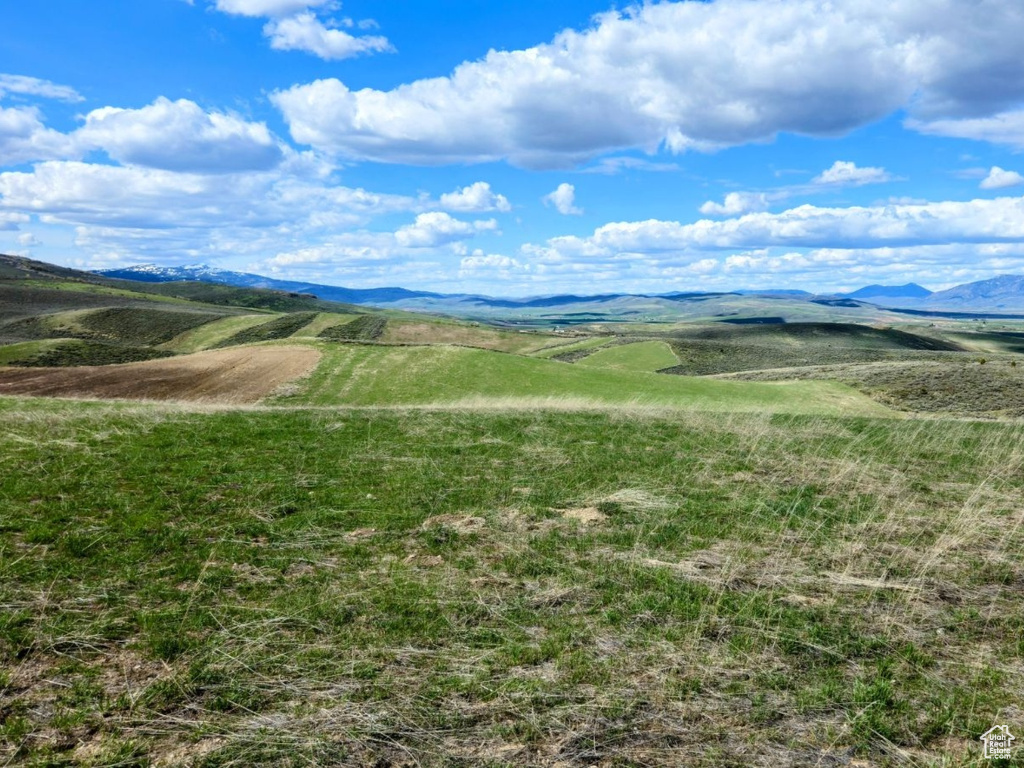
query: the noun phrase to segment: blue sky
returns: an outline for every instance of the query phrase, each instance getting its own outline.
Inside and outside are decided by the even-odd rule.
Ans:
[[[604,2],[293,0],[42,0],[5,7],[0,35],[0,251],[86,268],[204,263],[285,278],[362,287],[386,285],[503,295],[773,287],[833,290],[916,281],[934,289],[1024,269],[1024,7],[1016,0],[722,0],[613,5]]]

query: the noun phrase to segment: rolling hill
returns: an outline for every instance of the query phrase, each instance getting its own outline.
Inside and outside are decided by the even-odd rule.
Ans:
[[[622,406],[649,406],[703,410],[885,414],[885,410],[852,389],[836,385],[802,387],[790,384],[754,386],[751,382],[740,383],[675,377],[625,369],[613,361],[608,365],[581,366],[485,350],[439,345],[397,347],[387,346],[340,345],[322,348],[324,359],[315,372],[291,394],[281,400],[281,404],[388,406],[535,407],[576,408]]]
[[[133,392],[132,377],[153,370],[159,381],[190,369],[192,356],[216,350],[303,346],[323,355],[306,380],[284,388],[281,402],[330,406],[432,406],[617,407],[639,403],[660,407],[791,412],[876,412],[874,400],[915,405],[921,398],[895,398],[866,379],[842,378],[862,390],[842,389],[804,374],[803,368],[861,364],[932,363],[949,366],[945,387],[953,392],[963,364],[981,353],[1014,366],[1022,331],[1011,325],[978,326],[970,323],[909,323],[901,316],[849,298],[822,299],[780,294],[675,294],[663,296],[548,297],[525,303],[517,310],[527,320],[476,321],[334,303],[301,293],[200,282],[132,282],[9,257],[1,259],[0,302],[0,365],[40,369],[39,374],[7,374],[10,391],[104,393]],[[799,385],[716,381],[694,378],[764,370],[773,380],[804,379]],[[997,414],[998,404],[975,402],[965,393],[956,397],[954,407]],[[1005,389],[1000,367],[969,374],[995,379],[981,388],[997,394]],[[165,395],[188,397],[190,390],[174,384]],[[663,311],[678,322],[650,321],[651,315]],[[80,384],[60,368],[81,368]],[[109,382],[113,376],[127,379],[124,391]],[[88,367],[111,367],[85,374]],[[239,376],[226,368],[219,376]]]
[[[132,267],[118,269],[98,270],[96,274],[109,278],[155,283],[180,282],[194,282],[215,283],[240,287],[265,289],[309,295],[328,301],[356,304],[390,304],[404,300],[420,298],[441,298],[442,294],[394,288],[356,289],[292,281],[279,280],[263,276],[220,269],[204,265],[176,267],[159,267],[155,265],[140,265]]]
[[[0,256],[0,360],[9,365],[54,366],[106,365],[146,360],[213,346],[289,336],[322,315],[335,324],[373,311],[325,301],[310,296],[258,288],[247,288],[198,282],[155,284],[115,279],[18,257]],[[286,333],[269,329],[265,332],[256,330],[272,323],[296,323],[281,317],[306,318]]]

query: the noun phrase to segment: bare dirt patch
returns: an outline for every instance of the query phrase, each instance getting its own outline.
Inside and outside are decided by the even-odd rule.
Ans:
[[[479,517],[462,515],[446,514],[432,517],[427,519],[422,525],[423,530],[441,526],[453,529],[460,533],[469,533],[478,531],[482,529],[486,526],[486,521]]]
[[[575,520],[584,525],[594,525],[604,521],[608,518],[595,507],[580,508],[565,510],[562,513],[563,517]]]
[[[20,395],[83,398],[156,400],[175,400],[240,404],[257,402],[284,385],[311,372],[319,360],[320,352],[308,347],[261,347],[220,350],[169,359],[123,365],[84,367],[72,369],[20,369],[0,368],[0,395]]]
[[[404,564],[416,567],[436,567],[444,565],[444,560],[441,556],[433,555],[411,554],[404,559]]]

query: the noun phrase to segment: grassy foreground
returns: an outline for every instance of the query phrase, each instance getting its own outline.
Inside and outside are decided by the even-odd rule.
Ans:
[[[489,766],[985,765],[976,738],[995,723],[1022,723],[1024,605],[1020,500],[1024,478],[1024,426],[1012,424],[672,412],[644,409],[597,412],[335,409],[189,410],[171,407],[0,398],[0,765],[269,765]]]

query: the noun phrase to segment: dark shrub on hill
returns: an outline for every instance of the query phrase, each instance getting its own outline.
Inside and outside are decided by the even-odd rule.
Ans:
[[[169,341],[180,334],[215,320],[221,319],[224,315],[201,312],[178,311],[135,307],[110,307],[79,316],[69,327],[53,327],[45,315],[23,318],[4,325],[0,336],[29,340],[53,338],[73,338],[90,340],[119,342],[131,346],[157,345]]]
[[[260,325],[243,330],[217,344],[214,348],[219,348],[263,341],[276,340],[287,338],[306,326],[317,316],[316,312],[287,314]]]
[[[119,340],[129,344],[148,345],[157,345],[168,341],[185,332],[223,317],[218,314],[131,308],[111,308],[86,315],[80,322],[82,326],[92,336]]]
[[[347,323],[327,328],[319,334],[320,338],[337,341],[370,341],[378,339],[383,333],[387,324],[386,318],[375,315],[365,315]]]
[[[63,367],[111,365],[143,361],[173,356],[173,353],[149,348],[128,346],[99,341],[83,340],[75,340],[44,352],[34,357],[9,363],[13,366],[24,367]]]

